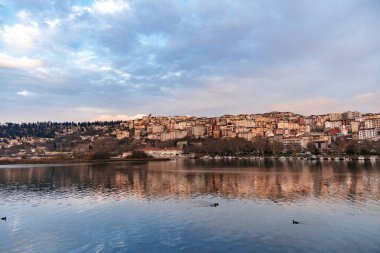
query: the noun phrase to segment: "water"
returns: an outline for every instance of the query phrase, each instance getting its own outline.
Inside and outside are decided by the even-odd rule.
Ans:
[[[71,165],[16,165],[0,167],[0,216],[7,216],[7,221],[0,221],[0,252],[217,252],[380,252],[380,163],[366,163],[291,161],[250,161],[246,160],[222,161],[179,160],[167,162],[85,164]],[[210,207],[213,202],[219,202],[219,207]],[[300,221],[298,225],[292,225],[292,219]]]

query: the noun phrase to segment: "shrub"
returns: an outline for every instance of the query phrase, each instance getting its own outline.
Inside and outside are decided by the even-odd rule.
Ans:
[[[98,160],[109,159],[111,156],[109,152],[103,151],[97,151],[95,152],[94,152],[88,155],[88,160]]]
[[[153,157],[149,155],[142,151],[135,150],[132,152],[132,156],[131,154],[130,158],[139,159],[151,158]]]

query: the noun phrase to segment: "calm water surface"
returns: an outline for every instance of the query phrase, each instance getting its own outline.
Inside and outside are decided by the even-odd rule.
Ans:
[[[7,216],[7,221],[0,221],[0,252],[217,252],[380,252],[380,163],[314,162],[303,161],[208,161],[178,160],[167,162],[87,164],[73,165],[24,165],[0,166],[0,216]],[[292,219],[299,220],[302,224],[292,225]],[[219,202],[219,207],[211,207],[212,202]]]

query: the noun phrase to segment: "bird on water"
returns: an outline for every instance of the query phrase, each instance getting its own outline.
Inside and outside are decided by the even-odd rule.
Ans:
[[[6,221],[7,218],[6,217],[2,217],[1,220]]]
[[[219,203],[212,203],[211,206],[214,207],[215,207],[219,206]]]
[[[292,220],[293,224],[299,224],[299,222],[294,220]]]

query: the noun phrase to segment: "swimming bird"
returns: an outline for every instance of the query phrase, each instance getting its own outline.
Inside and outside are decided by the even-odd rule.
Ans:
[[[299,222],[294,220],[292,220],[293,224],[299,224]]]
[[[0,219],[6,221],[7,218],[5,217],[3,217]]]
[[[219,203],[212,203],[211,206],[214,207],[215,207],[219,206]]]

